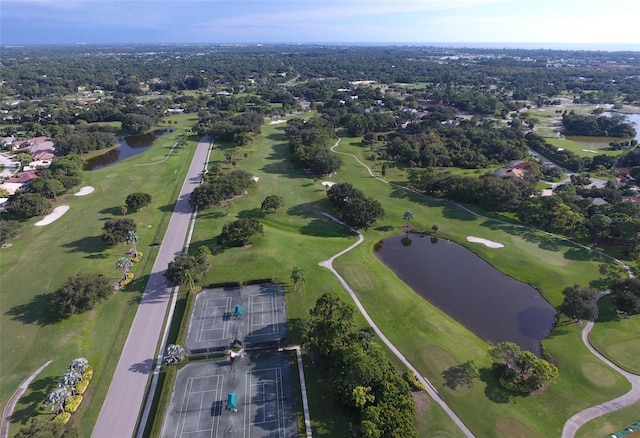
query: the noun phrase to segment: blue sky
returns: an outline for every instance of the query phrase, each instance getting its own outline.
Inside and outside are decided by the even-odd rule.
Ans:
[[[640,3],[636,0],[384,0],[160,0],[0,0],[0,44],[136,43],[293,43],[342,42],[365,43],[385,42],[394,43],[476,43],[507,42],[514,46],[530,43],[534,46],[548,47],[551,42],[568,47],[598,44],[605,48],[626,44],[625,49],[640,50],[640,34],[635,23],[640,15]]]

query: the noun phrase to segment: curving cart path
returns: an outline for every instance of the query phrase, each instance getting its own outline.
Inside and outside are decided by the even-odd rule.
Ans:
[[[631,373],[621,368],[599,353],[591,344],[589,340],[589,335],[594,325],[594,321],[588,321],[582,332],[582,340],[587,347],[597,358],[622,375],[631,383],[632,387],[627,393],[610,401],[587,408],[571,417],[564,425],[561,438],[573,438],[580,427],[593,419],[632,405],[640,401],[640,375]],[[376,333],[403,363],[415,372],[419,379],[425,383],[427,390],[434,400],[443,407],[449,416],[467,436],[473,436],[470,432],[439,396],[435,389],[404,357],[377,328],[362,306],[354,293],[343,278],[333,269],[332,264],[334,259],[352,249],[362,242],[363,236],[359,231],[353,230],[359,234],[358,242],[319,265],[329,268],[349,293],[360,311]],[[562,236],[520,225],[510,223],[497,219],[484,216],[455,202],[446,200],[448,202],[460,208],[477,217],[542,233],[569,242],[580,247],[599,254],[615,262],[623,267],[632,279],[634,276],[632,269],[622,261],[610,255],[575,242]],[[370,176],[386,184],[409,191],[422,196],[426,195],[407,187],[392,183],[374,174],[372,170],[355,155],[350,153],[335,151],[341,140],[339,137],[336,142],[330,149],[335,153],[352,157],[362,166],[366,169]],[[599,294],[596,299],[597,300],[610,292],[606,291]],[[433,199],[439,201],[443,200]]]
[[[599,417],[634,404],[640,401],[640,376],[629,372],[621,368],[599,353],[591,344],[589,340],[589,335],[594,325],[594,321],[588,321],[582,332],[582,339],[587,348],[599,359],[607,365],[625,377],[631,384],[631,389],[625,394],[612,400],[584,409],[573,416],[565,423],[562,433],[562,438],[573,438],[580,427],[592,420]],[[609,291],[599,293],[596,301],[601,297],[608,294]]]
[[[49,360],[34,372],[19,386],[7,403],[3,411],[1,420],[2,422],[0,429],[0,438],[7,438],[9,434],[10,421],[17,403],[19,399],[26,391],[31,382],[42,372],[42,370],[50,364],[53,360]]]

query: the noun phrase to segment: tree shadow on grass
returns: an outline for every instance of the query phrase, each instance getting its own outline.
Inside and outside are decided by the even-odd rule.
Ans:
[[[564,256],[566,259],[579,261],[596,260],[600,261],[603,258],[596,253],[590,250],[583,248],[579,247],[571,248],[565,252]]]
[[[52,376],[35,379],[29,386],[30,390],[27,394],[20,398],[19,405],[25,405],[23,409],[15,410],[11,416],[11,423],[19,423],[23,425],[27,424],[39,410],[39,409],[43,407],[43,403],[48,393],[56,387],[57,379]]]
[[[454,219],[464,221],[476,221],[477,217],[465,210],[449,202],[443,202],[443,217],[450,219]]]
[[[114,207],[109,207],[101,210],[97,213],[104,215],[117,216],[122,216],[122,213],[119,205]]]
[[[483,368],[479,370],[480,380],[486,384],[485,391],[485,396],[490,400],[496,403],[502,404],[509,403],[515,394],[501,386],[499,382],[490,368]]]
[[[618,322],[622,320],[621,316],[618,314],[616,309],[611,300],[611,296],[606,296],[598,300],[598,317],[597,322],[611,322],[615,321]]]
[[[224,212],[218,211],[209,211],[205,212],[199,212],[198,215],[198,219],[219,219],[225,216]]]
[[[83,252],[81,253],[91,254],[100,253],[104,248],[105,244],[102,240],[102,236],[88,236],[83,238],[63,244],[62,247],[68,249],[67,252],[70,253]]]
[[[464,364],[459,365],[451,367],[441,373],[443,377],[445,382],[445,386],[449,387],[450,389],[455,390],[459,386],[463,386],[469,388],[473,387],[473,380],[478,377],[477,373],[471,373],[469,367]]]
[[[6,312],[12,319],[27,324],[32,324],[44,326],[56,323],[64,319],[55,308],[53,304],[54,294],[50,293],[48,294],[40,294],[33,297],[31,301],[25,304],[21,304],[13,307]]]
[[[248,210],[244,210],[239,212],[238,215],[239,218],[244,219],[250,218],[261,219],[265,217],[266,213],[262,210],[259,208],[253,208],[255,209]]]
[[[158,210],[164,212],[170,212],[170,213],[174,212],[175,207],[176,203],[174,202],[169,204],[163,205],[158,207]]]

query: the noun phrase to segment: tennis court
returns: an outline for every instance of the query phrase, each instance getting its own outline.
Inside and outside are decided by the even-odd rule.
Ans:
[[[203,438],[208,437],[277,438],[288,438],[299,437],[296,413],[296,403],[293,379],[293,368],[288,355],[280,353],[272,354],[253,354],[234,361],[202,362],[189,364],[178,372],[162,433],[162,438]]]
[[[203,290],[196,297],[184,347],[190,355],[199,355],[228,349],[233,341],[240,340],[246,348],[268,345],[278,346],[287,338],[287,329],[284,290],[280,285],[270,283],[234,288],[220,288]]]

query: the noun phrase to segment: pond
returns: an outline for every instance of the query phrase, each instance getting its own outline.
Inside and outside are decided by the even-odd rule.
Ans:
[[[411,244],[406,246],[402,244],[403,235],[385,239],[375,255],[419,295],[463,325],[483,340],[492,343],[510,341],[540,356],[541,349],[540,342],[548,335],[555,320],[556,312],[533,287],[513,279],[501,273],[472,252],[457,244],[441,239],[434,245],[428,236],[410,235]]]
[[[104,153],[86,160],[83,170],[94,170],[106,167],[125,159],[141,153],[147,150],[153,143],[156,139],[173,131],[171,130],[155,130],[145,134],[122,137],[118,138],[119,146]]]

